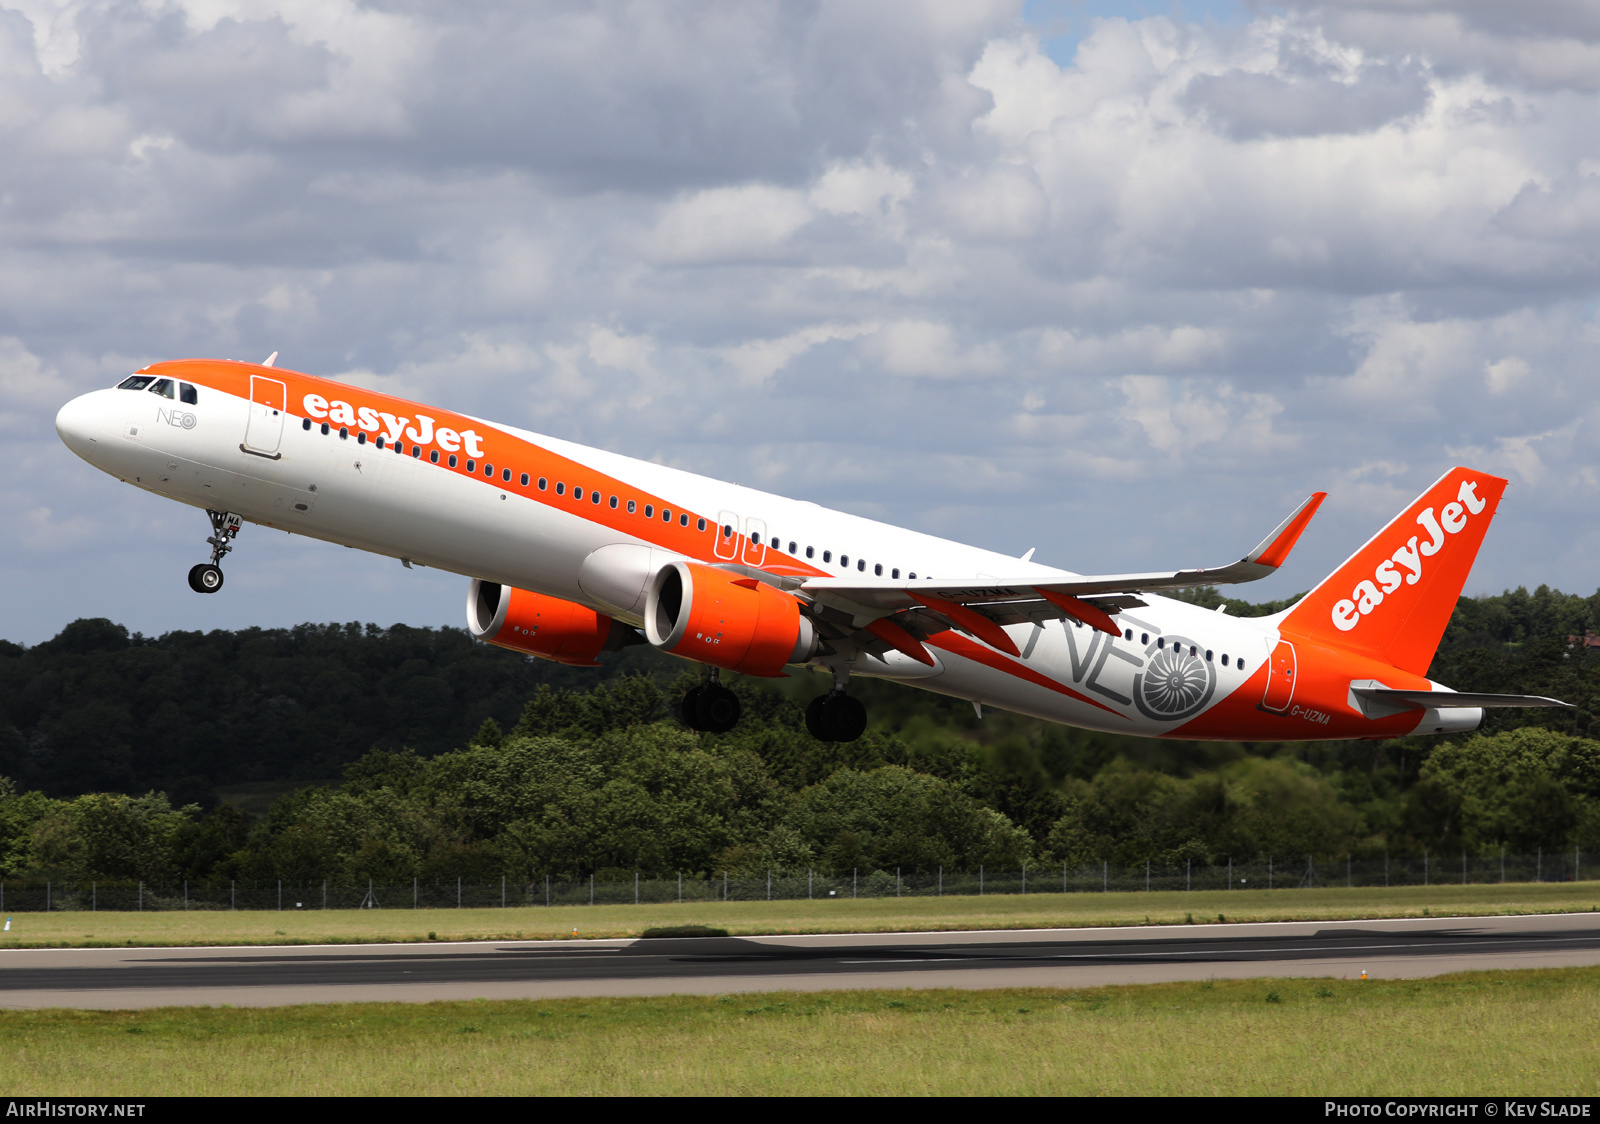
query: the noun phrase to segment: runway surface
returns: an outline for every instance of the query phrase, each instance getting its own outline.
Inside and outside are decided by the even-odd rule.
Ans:
[[[134,1008],[171,1005],[257,1006],[342,1001],[534,998],[899,987],[1070,987],[1214,978],[1321,976],[1419,977],[1463,970],[1600,964],[1600,913],[1535,916],[938,933],[821,935],[733,938],[197,948],[0,950],[0,1007]]]

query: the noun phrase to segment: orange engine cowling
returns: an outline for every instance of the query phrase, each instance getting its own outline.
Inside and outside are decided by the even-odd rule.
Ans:
[[[817,651],[817,635],[809,618],[801,612],[798,599],[760,580],[697,563],[676,560],[660,568],[651,580],[645,606],[646,636],[651,644],[668,652],[721,668],[755,676],[778,677],[786,664],[803,662]]]
[[[635,630],[602,613],[570,601],[478,579],[472,580],[467,603],[468,626],[475,639],[565,664],[580,666],[597,666],[597,654],[642,642]]]

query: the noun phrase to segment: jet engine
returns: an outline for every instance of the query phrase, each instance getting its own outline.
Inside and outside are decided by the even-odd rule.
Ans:
[[[611,651],[642,642],[637,631],[600,612],[569,601],[473,578],[467,601],[467,619],[471,635],[492,644],[573,666],[597,666],[597,655],[603,651]]]
[[[778,677],[786,664],[802,663],[816,653],[818,643],[816,631],[795,597],[759,580],[698,563],[673,560],[652,575],[644,612],[646,637],[657,648],[716,667],[755,676]]]

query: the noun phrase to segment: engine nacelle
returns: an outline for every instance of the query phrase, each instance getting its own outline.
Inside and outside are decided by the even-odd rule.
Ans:
[[[763,677],[780,677],[786,664],[805,662],[818,648],[816,631],[795,597],[758,580],[698,563],[675,561],[660,568],[650,581],[645,608],[646,636],[652,645],[672,653],[720,668]]]
[[[467,621],[473,637],[502,647],[574,666],[597,666],[597,654],[641,642],[636,631],[606,615],[573,602],[473,578],[467,601]]]

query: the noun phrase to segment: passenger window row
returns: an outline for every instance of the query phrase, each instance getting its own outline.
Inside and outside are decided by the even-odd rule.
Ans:
[[[605,496],[601,490],[575,484],[571,489],[571,497],[576,503],[586,500],[596,506],[604,504],[613,510],[621,510],[623,502],[617,495]],[[517,473],[511,468],[502,466],[497,473],[501,482],[509,485],[516,478],[520,486],[526,488],[531,484],[530,473]],[[468,473],[477,474],[478,462],[472,458],[462,459],[456,454],[449,454],[444,460],[449,468],[464,467]],[[491,480],[497,476],[496,467],[486,460],[482,466],[483,475]],[[646,502],[642,507],[645,518],[655,518],[655,505]],[[626,511],[631,515],[639,512],[638,500],[626,500]],[[428,452],[429,463],[441,464],[441,451],[434,449]],[[680,526],[689,527],[691,515],[681,511],[676,518]],[[554,486],[555,495],[564,496],[569,492],[564,482],[557,482]],[[381,450],[386,447],[386,439],[380,434],[371,441],[374,447]],[[660,512],[662,520],[669,523],[673,521],[673,512],[664,506]],[[349,427],[340,426],[336,432],[341,440],[348,439],[351,434]],[[391,447],[400,455],[405,455],[407,448],[404,442],[394,442]],[[409,456],[421,458],[423,448],[419,445],[411,445]],[[367,434],[358,430],[354,436],[358,445],[367,444]],[[537,490],[549,490],[549,479],[542,477],[537,480]],[[333,432],[330,422],[322,422],[318,427],[324,436]],[[703,533],[708,525],[705,518],[697,518],[695,528]],[[314,424],[309,417],[302,421],[302,430],[311,431]]]
[[[782,549],[782,542],[779,536],[774,534],[767,540],[766,545],[774,549]],[[839,557],[839,567],[846,570],[850,569],[850,556],[842,553]],[[791,540],[788,544],[787,554],[799,557],[798,542]],[[816,558],[816,547],[807,545],[804,551],[804,558],[811,559]],[[882,563],[873,564],[873,575],[879,577],[884,576],[884,567]],[[867,567],[866,561],[857,557],[855,567],[858,572],[865,572]],[[833,556],[831,550],[822,550],[822,561],[831,565]],[[901,572],[898,566],[890,569],[891,580],[900,580]],[[731,526],[723,526],[723,536],[730,539],[734,531]],[[751,535],[751,541],[757,545],[762,545],[762,535]],[[915,571],[907,574],[908,580],[917,578]]]
[[[600,490],[574,484],[570,490],[572,501],[606,506],[615,511],[624,508],[628,514],[639,514],[640,504],[634,499],[623,500],[617,495],[605,495]],[[499,474],[503,483],[510,483],[515,475],[512,469],[502,467]],[[642,510],[645,518],[654,519],[657,513],[653,503],[645,503]],[[569,486],[558,480],[553,489],[556,496],[567,496]],[[688,513],[679,512],[676,519],[681,527],[689,527],[692,516]],[[462,460],[455,453],[447,456],[448,468],[459,468]],[[780,537],[774,534],[764,543],[774,549],[782,549]],[[661,520],[668,523],[673,522],[673,512],[664,506],[660,511]],[[496,474],[493,464],[484,462],[483,475],[492,479]],[[541,491],[551,490],[548,478],[539,477],[536,488]],[[850,569],[850,556],[841,553],[838,565],[845,570]],[[465,459],[466,472],[477,473],[477,464],[474,459]],[[351,434],[349,427],[340,426],[337,431],[339,439],[348,439]],[[440,451],[429,450],[429,461],[437,465],[441,460]],[[322,422],[318,427],[324,436],[334,432],[329,422]],[[695,518],[696,531],[706,531],[707,524],[705,518]],[[517,475],[520,485],[527,488],[531,477],[524,472]],[[366,432],[356,431],[355,438],[359,446],[367,443]],[[864,559],[856,558],[856,571],[865,572],[868,565]],[[404,455],[407,449],[402,441],[392,445],[397,454]],[[873,564],[873,576],[884,576],[884,565]],[[380,435],[371,442],[379,449],[385,448],[385,438]],[[721,528],[724,538],[732,538],[734,528],[726,525]],[[411,457],[420,458],[422,447],[414,444],[410,450]],[[798,543],[790,541],[787,553],[798,556]],[[304,431],[313,429],[313,419],[305,418],[301,424]],[[902,572],[897,566],[890,571],[891,580],[899,580]],[[825,563],[832,563],[832,551],[824,550],[821,555]],[[806,546],[805,558],[815,558],[815,547]],[[751,535],[752,544],[763,545],[762,535]],[[917,579],[914,571],[908,573],[907,579]]]
[[[1188,645],[1188,656],[1199,658],[1200,650],[1197,645],[1192,644]],[[1150,639],[1149,632],[1141,632],[1138,643],[1143,646],[1148,646]],[[1233,660],[1234,669],[1242,672],[1246,669],[1243,658]],[[1164,650],[1167,644],[1166,637],[1157,637],[1156,644],[1158,650]],[[1214,660],[1214,651],[1207,648],[1204,652],[1204,658],[1208,663]],[[1133,629],[1125,629],[1122,637],[1130,642],[1134,639]],[[1229,654],[1223,653],[1220,658],[1221,665],[1228,668],[1230,661]],[[1174,644],[1173,649],[1181,654],[1183,644]],[[1074,627],[1084,627],[1082,622],[1073,620]]]

